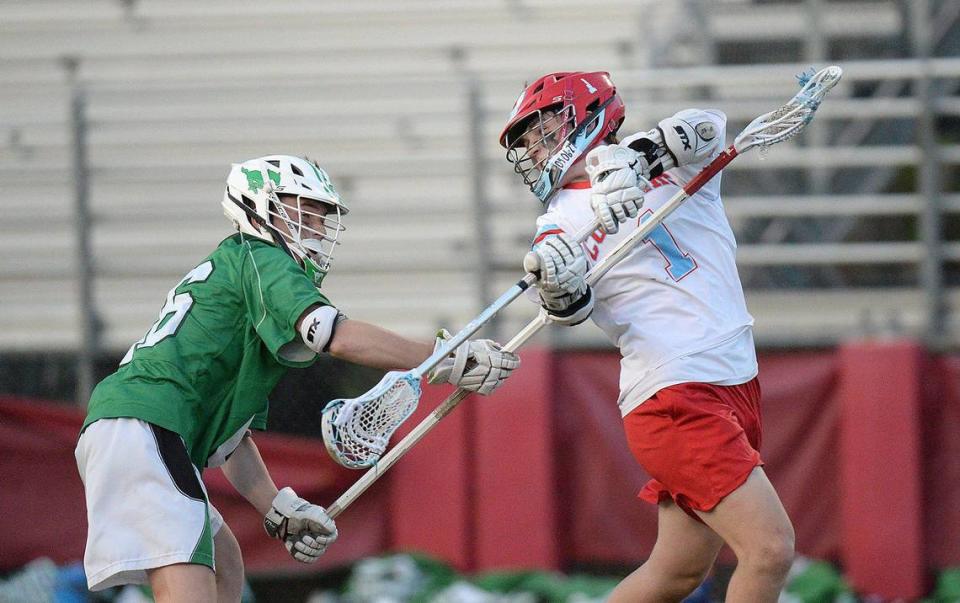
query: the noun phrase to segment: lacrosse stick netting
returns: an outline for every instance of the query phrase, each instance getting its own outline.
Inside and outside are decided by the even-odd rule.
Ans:
[[[386,449],[390,436],[415,409],[421,394],[420,379],[406,373],[388,372],[375,387],[366,394],[377,403],[363,406],[347,415],[343,413],[345,401],[337,400],[335,404],[324,409],[324,418],[321,422],[322,435],[329,454],[341,464],[353,468],[369,466],[370,456],[380,457]]]
[[[803,128],[811,120],[825,95],[842,78],[842,69],[838,66],[830,66],[814,73],[812,69],[797,76],[802,89],[788,103],[776,110],[763,115],[752,121],[736,138],[733,146],[741,153],[756,146],[764,147],[784,141],[798,134]]]
[[[647,220],[595,265],[587,275],[587,282],[593,285],[608,271],[649,235],[652,230],[739,154],[756,147],[767,147],[795,136],[811,121],[824,96],[841,79],[842,69],[832,66],[810,75],[805,73],[799,77],[802,88],[791,100],[781,107],[755,119],[736,137],[735,142],[711,162]],[[332,518],[337,517],[457,406],[470,392],[459,388],[439,405],[330,506],[327,511]],[[516,351],[550,321],[542,311],[502,348],[507,351]]]

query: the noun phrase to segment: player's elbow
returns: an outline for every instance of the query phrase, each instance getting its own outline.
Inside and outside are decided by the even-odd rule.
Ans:
[[[361,364],[366,364],[369,346],[369,327],[363,322],[343,318],[336,326],[331,334],[325,351],[330,355],[338,359]]]
[[[354,356],[356,351],[352,344],[353,340],[343,332],[350,329],[342,329],[347,324],[342,324],[335,330],[330,339],[328,344],[327,351],[333,357],[347,360]]]

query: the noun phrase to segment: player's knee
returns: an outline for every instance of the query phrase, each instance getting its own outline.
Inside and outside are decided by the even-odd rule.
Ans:
[[[218,601],[239,601],[242,592],[244,580],[244,572],[242,554],[235,538],[225,526],[218,533],[215,539],[216,581],[218,597]]]
[[[795,554],[793,534],[775,538],[768,539],[746,552],[745,558],[737,560],[738,562],[750,568],[752,572],[775,579],[781,579],[785,578],[793,562]]]
[[[659,589],[662,600],[674,600],[681,601],[689,595],[701,585],[706,578],[713,564],[700,565],[695,563],[689,563],[679,567],[665,568],[659,569],[654,575],[659,574],[661,582]]]
[[[703,582],[706,578],[708,571],[693,573],[686,573],[674,577],[672,592],[670,594],[677,600],[683,600],[697,589]]]
[[[223,601],[235,601],[239,599],[243,589],[244,577],[244,573],[242,561],[239,557],[235,558],[221,564],[218,560],[216,572],[216,579],[218,595],[218,600]]]

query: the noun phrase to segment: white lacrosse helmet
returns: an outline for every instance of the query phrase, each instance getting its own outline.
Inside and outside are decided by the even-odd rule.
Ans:
[[[340,220],[348,211],[325,171],[312,160],[288,155],[270,155],[232,165],[222,203],[225,214],[240,232],[274,243],[283,249],[302,265],[306,273],[318,288],[331,266],[334,248],[344,227]],[[322,203],[327,209],[326,215],[321,215],[301,202],[305,199]],[[318,230],[304,224],[303,216],[322,217],[323,228]],[[276,224],[283,224],[287,228],[278,228]]]

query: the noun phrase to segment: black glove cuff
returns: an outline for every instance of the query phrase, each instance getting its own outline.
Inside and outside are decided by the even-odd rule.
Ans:
[[[553,310],[545,307],[548,314],[562,319],[574,315],[586,306],[592,305],[592,288],[588,286],[585,294],[562,310]],[[592,307],[590,312],[576,322],[568,324],[568,326],[574,326],[583,322],[588,318],[592,312]]]
[[[282,516],[272,509],[264,518],[264,529],[270,537],[283,540],[286,536],[286,529],[288,518]],[[275,521],[276,517],[271,517],[272,515],[282,517],[279,522]]]
[[[650,168],[650,179],[656,178],[664,172],[664,170],[660,157],[670,152],[663,148],[648,137],[642,136],[632,142],[627,146],[643,156]],[[662,131],[661,133],[661,139],[663,139]]]

